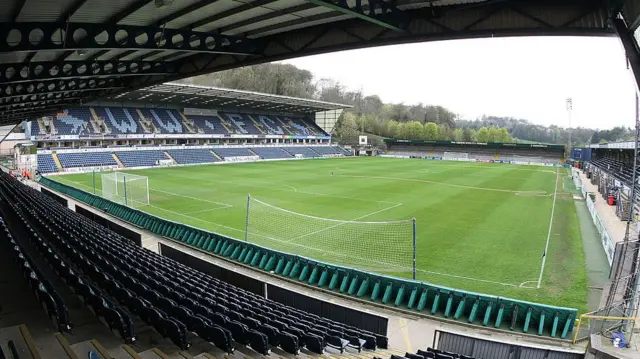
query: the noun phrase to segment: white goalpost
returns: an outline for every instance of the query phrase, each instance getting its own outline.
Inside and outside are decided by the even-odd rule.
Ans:
[[[379,222],[329,219],[298,213],[272,205],[249,196],[247,202],[245,240],[253,243],[284,252],[318,260],[324,262],[359,269],[396,275],[408,275],[403,273],[411,273],[415,280],[416,232],[415,219]]]
[[[538,156],[525,156],[513,155],[513,160],[517,162],[526,163],[533,163],[531,164],[543,163],[543,161],[542,157]]]
[[[112,172],[101,175],[102,192],[102,196],[106,199],[131,207],[137,208],[142,206],[149,205],[149,194],[148,177],[120,172]]]
[[[464,161],[468,161],[469,159],[469,155],[468,153],[456,152],[444,152],[443,156],[443,160]]]

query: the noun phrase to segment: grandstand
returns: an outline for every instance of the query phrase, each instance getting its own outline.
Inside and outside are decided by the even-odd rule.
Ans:
[[[59,207],[49,209],[51,201],[33,191],[17,191],[19,184],[5,176],[0,179],[0,194],[17,201],[12,210],[19,212],[43,240],[27,240],[54,270],[78,263],[78,271],[59,273],[73,290],[91,293],[88,305],[126,344],[135,345],[139,328],[148,329],[169,341],[168,350],[193,350],[194,343],[211,343],[220,354],[239,348],[250,356],[266,355],[269,351],[284,354],[337,354],[376,350],[372,355],[403,355],[411,359],[413,354],[381,350],[389,346],[386,327],[377,331],[347,320],[342,322],[310,307],[289,307],[287,301],[274,303],[267,294],[248,290],[242,283],[223,277],[214,278],[164,257],[142,251],[119,236]],[[351,156],[351,152],[331,142],[332,121],[317,124],[313,117],[320,111],[325,120],[330,112],[336,119],[344,105],[227,90],[222,101],[220,90],[175,84],[164,84],[62,111],[28,123],[26,134],[35,149],[39,172],[45,176],[81,172],[209,164],[213,165],[187,169],[184,178],[195,178],[201,171],[211,170],[209,177],[219,192],[226,192],[225,174],[215,165],[234,162],[273,161]],[[272,276],[378,306],[504,330],[510,329],[555,340],[566,340],[571,334],[577,309],[530,302],[398,278],[396,272],[378,268],[334,267],[332,263],[348,265],[327,256],[327,262],[260,243],[238,242],[234,237],[184,225],[185,221],[156,217],[158,212],[195,217],[221,209],[222,216],[242,210],[235,199],[217,198],[210,200],[203,187],[204,209],[197,208],[197,198],[186,188],[163,188],[159,180],[146,181],[146,208],[137,211],[127,206],[126,191],[123,205],[95,195],[99,176],[77,175],[93,179],[92,187],[77,181],[79,177],[65,176],[56,181],[43,177],[40,184],[129,223],[146,236],[150,234],[255,270],[268,272]],[[476,144],[389,141],[387,157],[414,157],[549,165],[559,163],[560,148],[517,147]],[[359,219],[400,206],[381,201],[368,201],[377,207]],[[303,186],[284,184],[276,190],[305,194]],[[324,161],[338,176],[349,177],[331,161]],[[180,208],[166,210],[157,201],[175,202]],[[45,249],[60,248],[59,264]],[[259,165],[317,164],[314,160]],[[252,185],[267,192],[276,183]],[[96,265],[102,275],[89,271],[90,265]],[[343,221],[328,228],[346,229]],[[153,190],[164,194],[149,196],[150,183]],[[233,229],[224,217],[217,217],[228,228]],[[149,173],[162,176],[163,168]],[[63,305],[51,312],[64,313]],[[86,275],[86,282],[73,277]],[[165,169],[179,176],[177,169]],[[80,191],[63,183],[77,185]],[[10,233],[14,240],[20,234]],[[389,234],[380,234],[381,241]]]
[[[384,141],[387,146],[387,152],[385,156],[413,158],[442,159],[449,159],[479,162],[506,163],[540,165],[555,165],[564,162],[564,145],[527,144],[511,143],[487,143],[444,141],[412,140],[413,141],[388,139]]]
[[[66,208],[56,201],[20,183],[5,173],[0,173],[0,196],[3,200],[0,210],[6,221],[0,221],[0,245],[3,255],[13,256],[25,277],[29,279],[33,293],[42,304],[59,331],[70,332],[78,315],[69,308],[71,301],[67,287],[80,297],[85,305],[126,343],[132,345],[136,343],[137,332],[144,326],[151,327],[181,350],[192,348],[195,333],[199,341],[212,343],[220,352],[233,353],[238,345],[245,346],[257,354],[267,355],[275,348],[291,354],[299,354],[301,349],[311,353],[322,354],[328,345],[343,353],[348,346],[359,351],[388,347],[387,336],[374,333],[275,302],[224,282],[140,247],[123,237]],[[53,276],[53,272],[63,281],[58,283]]]
[[[331,144],[329,135],[341,111],[349,106],[316,101],[242,91],[173,84],[169,83],[119,95],[94,104],[63,110],[27,123],[26,136],[36,147],[40,163],[36,168],[43,174],[128,168],[143,168],[172,165],[215,164],[227,162],[349,156],[349,151]],[[321,116],[323,128],[316,124],[315,116]],[[160,101],[165,107],[155,106]],[[167,93],[178,94],[167,97]]]

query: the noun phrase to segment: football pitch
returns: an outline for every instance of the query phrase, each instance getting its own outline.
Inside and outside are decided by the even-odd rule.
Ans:
[[[261,235],[249,236],[250,242],[332,263],[374,270],[390,275],[410,277],[411,272],[388,265],[385,260],[400,256],[410,269],[412,262],[412,227],[410,221],[386,225],[359,223],[416,219],[416,257],[417,279],[448,287],[585,310],[587,297],[587,277],[578,221],[570,188],[564,188],[568,171],[562,168],[482,163],[380,158],[340,158],[314,160],[263,162],[162,168],[124,172],[148,177],[151,204],[140,209],[167,219],[210,230],[244,240],[248,197],[251,193],[250,227],[262,224]],[[53,179],[93,193],[93,174],[58,175]],[[536,286],[541,272],[546,247],[546,258],[540,289]],[[96,175],[96,194],[101,195],[100,175]],[[327,225],[315,217],[333,219]],[[374,261],[379,267],[363,266]],[[265,227],[272,232],[264,236]]]

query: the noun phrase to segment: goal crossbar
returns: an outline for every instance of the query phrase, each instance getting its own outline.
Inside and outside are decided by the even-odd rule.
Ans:
[[[102,194],[104,198],[132,207],[138,207],[148,205],[150,201],[149,194],[148,177],[127,173],[117,172],[106,173],[101,175],[102,189]]]
[[[305,214],[282,208],[248,196],[245,230],[245,240],[277,250],[326,262],[376,272],[389,272],[395,275],[410,272],[415,280],[416,262],[415,219],[386,221],[363,221],[326,218]]]

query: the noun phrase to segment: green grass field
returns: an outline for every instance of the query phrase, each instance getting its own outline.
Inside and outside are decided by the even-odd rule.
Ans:
[[[148,176],[151,205],[141,209],[156,215],[244,240],[247,195],[274,206],[304,215],[352,221],[389,221],[417,218],[417,257],[418,279],[443,286],[586,310],[587,278],[578,222],[570,189],[564,190],[567,172],[564,168],[521,166],[500,164],[377,158],[343,158],[331,159],[175,167],[125,172]],[[272,229],[269,236],[250,236],[251,240],[267,246],[339,264],[378,270],[390,275],[410,276],[410,272],[384,265],[396,255],[408,256],[406,263],[410,266],[411,236],[404,225],[398,233],[361,224],[343,223],[318,228],[317,220],[307,220],[265,207],[250,216],[251,221]],[[91,173],[59,176],[54,179],[88,191],[93,190]],[[541,288],[536,288],[547,238],[549,242]],[[375,259],[381,264],[378,268],[363,265]],[[100,177],[96,175],[98,195],[101,187]],[[283,241],[272,240],[281,231]],[[549,233],[552,208],[555,200],[555,209]]]

